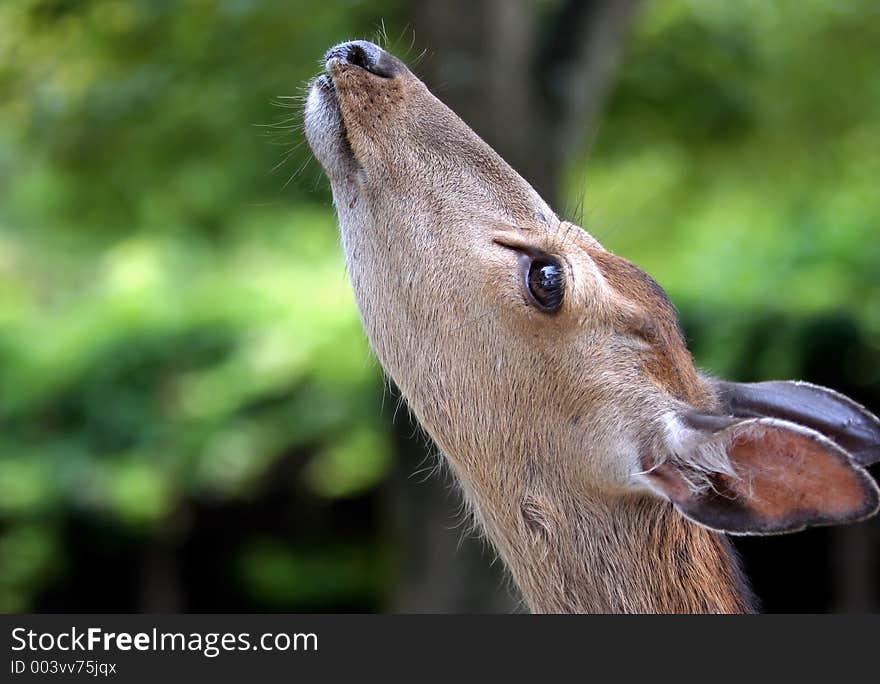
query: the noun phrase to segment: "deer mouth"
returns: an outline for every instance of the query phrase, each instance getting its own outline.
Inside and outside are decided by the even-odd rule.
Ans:
[[[338,101],[336,98],[335,87],[331,77],[326,73],[317,77],[314,81],[313,86],[319,88],[326,93],[328,97],[332,98],[338,108]]]
[[[359,164],[352,150],[334,82],[330,74],[326,73],[317,77],[312,83],[307,99],[305,111],[305,135],[313,152],[331,180],[348,177],[360,168]]]

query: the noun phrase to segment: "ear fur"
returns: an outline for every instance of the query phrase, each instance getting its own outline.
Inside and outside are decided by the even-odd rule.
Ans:
[[[844,449],[817,431],[799,424],[774,418],[739,419],[695,412],[669,418],[666,456],[643,475],[649,487],[672,501],[679,512],[697,523],[716,530],[734,534],[768,534],[794,532],[809,526],[854,522],[872,516],[880,506],[880,492],[872,478]]]

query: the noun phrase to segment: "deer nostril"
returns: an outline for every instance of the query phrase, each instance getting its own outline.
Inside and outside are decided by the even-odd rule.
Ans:
[[[372,62],[364,49],[358,45],[352,45],[349,49],[348,53],[346,57],[347,61],[353,65],[363,68],[368,71],[371,71]]]
[[[396,60],[372,43],[365,41],[350,41],[331,48],[325,55],[325,61],[335,58],[357,67],[361,68],[375,75],[387,78],[393,76],[396,71]]]

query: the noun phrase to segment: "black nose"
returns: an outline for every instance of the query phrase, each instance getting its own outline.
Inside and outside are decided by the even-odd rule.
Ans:
[[[331,48],[325,55],[325,64],[331,59],[336,58],[381,77],[389,78],[393,76],[395,71],[395,59],[376,45],[367,41],[359,40],[342,43]]]

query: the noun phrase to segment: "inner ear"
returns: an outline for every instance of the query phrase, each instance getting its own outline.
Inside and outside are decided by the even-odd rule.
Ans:
[[[763,418],[737,421],[726,425],[717,421],[711,429],[694,431],[686,442],[688,446],[675,452],[645,474],[649,485],[671,500],[683,515],[714,530],[737,534],[768,534],[798,531],[806,527],[858,521],[875,513],[880,505],[877,486],[868,474],[841,448],[817,432],[796,424]]]

